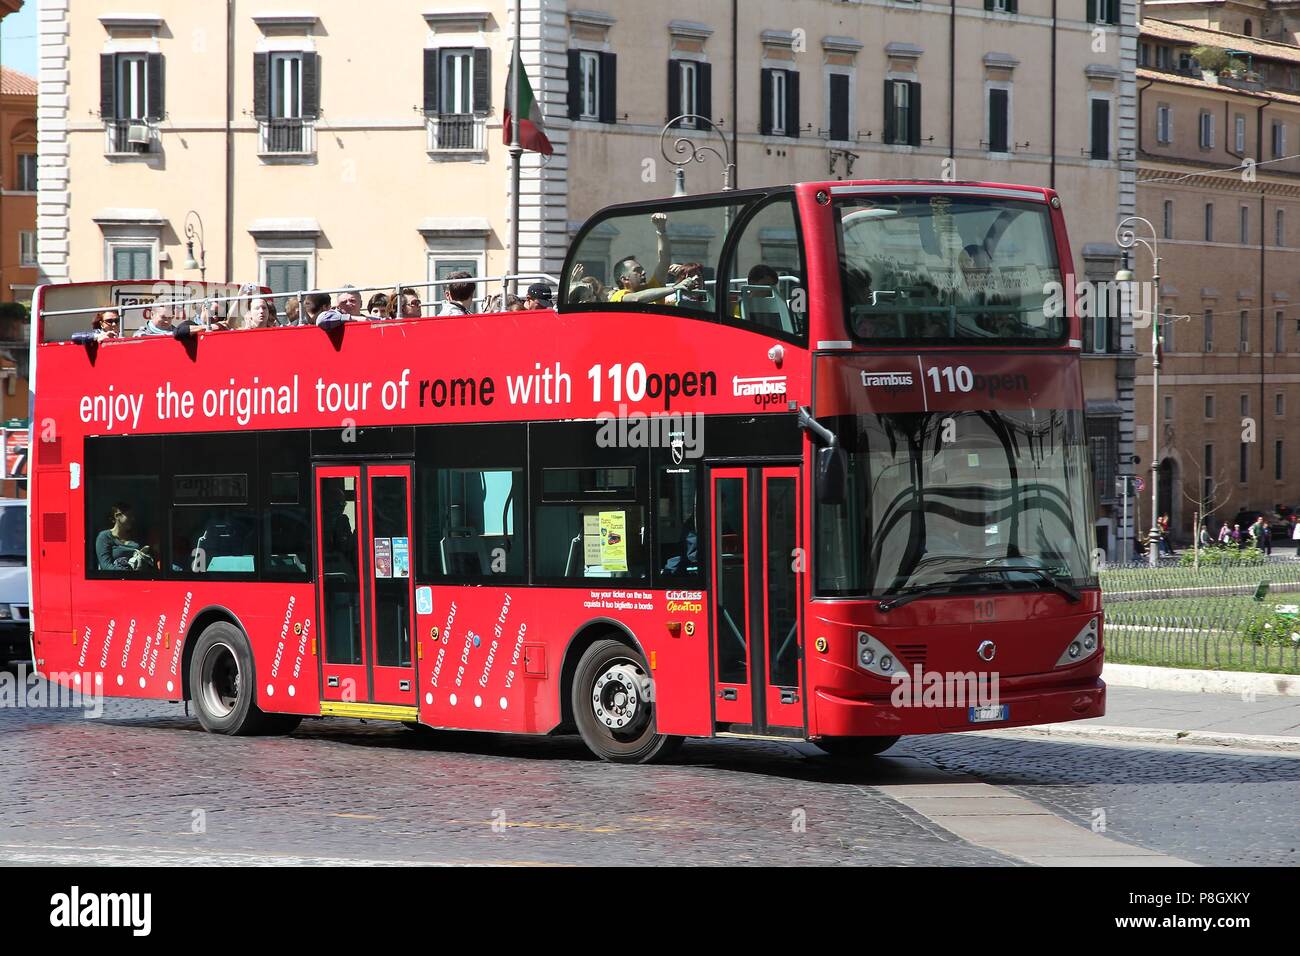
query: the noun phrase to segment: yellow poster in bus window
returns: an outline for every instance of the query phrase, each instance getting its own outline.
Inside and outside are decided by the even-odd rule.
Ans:
[[[604,570],[614,572],[624,572],[628,571],[626,543],[626,511],[604,511],[599,513],[601,557],[601,566]]]

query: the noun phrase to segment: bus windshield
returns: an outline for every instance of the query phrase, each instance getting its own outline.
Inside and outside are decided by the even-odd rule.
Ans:
[[[1060,342],[1066,337],[1067,318],[1060,293],[1061,276],[1048,208],[1040,202],[948,195],[873,194],[837,200],[839,261],[848,327],[855,339],[878,342],[897,339],[964,342]]]
[[[1045,575],[1072,587],[1095,584],[1089,561],[1091,499],[1082,411],[1054,409],[840,415],[822,420],[837,434],[849,460],[844,504],[818,505],[818,591],[829,596],[866,595],[881,597],[933,586],[987,590],[1008,587],[1043,586]]]

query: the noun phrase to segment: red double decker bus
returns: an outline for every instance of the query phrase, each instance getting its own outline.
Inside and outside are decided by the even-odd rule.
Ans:
[[[1101,601],[1090,559],[1091,496],[1076,320],[1061,291],[1070,288],[1071,258],[1058,197],[1048,189],[989,184],[862,182],[808,184],[612,206],[586,222],[568,252],[556,309],[221,331],[186,326],[175,334],[105,340],[83,335],[96,308],[123,306],[128,336],[157,290],[136,282],[43,286],[36,295],[31,523],[34,660],[50,680],[128,697],[191,701],[205,729],[228,734],[288,732],[304,717],[382,718],[420,727],[539,734],[577,732],[601,758],[635,763],[663,756],[684,736],[807,739],[833,754],[878,754],[900,736],[1087,718],[1103,714]],[[235,291],[215,285],[196,294],[216,300]]]

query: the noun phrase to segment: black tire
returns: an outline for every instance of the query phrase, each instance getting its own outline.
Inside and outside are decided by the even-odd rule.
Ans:
[[[302,717],[295,715],[266,714],[253,703],[256,682],[252,655],[247,638],[240,629],[226,622],[217,622],[208,626],[199,637],[190,663],[190,691],[200,723],[208,732],[237,736],[287,734],[297,727]]]
[[[878,736],[874,737],[824,737],[814,741],[814,745],[832,757],[846,759],[864,758],[879,755],[898,742],[900,736]]]
[[[592,644],[583,654],[577,665],[571,690],[571,701],[574,718],[583,741],[594,754],[604,760],[619,763],[646,763],[665,758],[679,747],[683,738],[657,733],[653,699],[645,692],[650,683],[649,670],[641,653],[620,640],[602,639]]]

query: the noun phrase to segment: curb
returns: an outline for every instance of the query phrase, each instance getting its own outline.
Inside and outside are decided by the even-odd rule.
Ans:
[[[1039,726],[974,732],[982,735],[999,736],[1040,736],[1061,739],[1084,739],[1098,741],[1243,749],[1275,753],[1300,755],[1300,737],[1227,733],[1202,731],[1180,731],[1172,729],[1065,724],[1048,724]]]
[[[1300,676],[1252,672],[1218,671],[1110,663],[1106,662],[1103,667],[1102,677],[1108,685],[1156,690],[1226,694],[1237,696],[1249,695],[1300,697]]]

